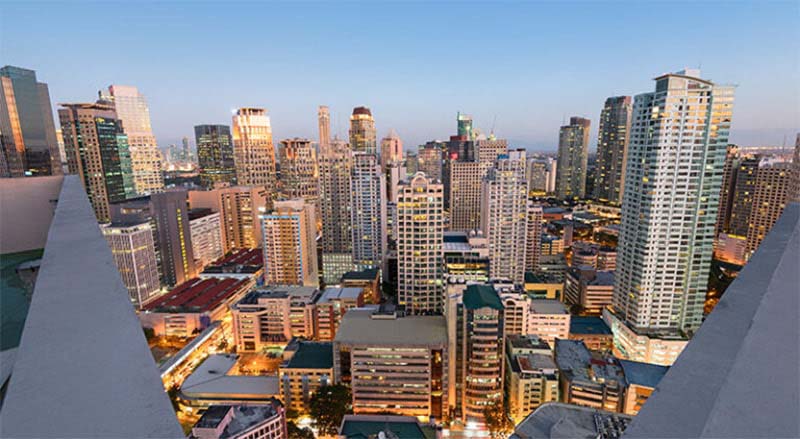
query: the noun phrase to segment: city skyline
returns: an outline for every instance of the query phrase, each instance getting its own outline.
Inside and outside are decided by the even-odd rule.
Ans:
[[[694,5],[691,17],[668,5],[584,5],[578,10],[546,4],[514,5],[515,14],[506,14],[509,4],[487,9],[478,3],[462,9],[440,5],[420,6],[320,5],[312,10],[292,5],[270,8],[252,4],[236,4],[207,15],[209,5],[150,4],[142,8],[118,4],[118,14],[143,26],[118,30],[116,20],[98,20],[99,14],[87,7],[56,4],[45,9],[19,4],[5,5],[2,23],[8,37],[0,41],[5,63],[37,70],[38,80],[49,84],[52,105],[83,100],[111,84],[135,85],[149,100],[153,129],[160,148],[179,143],[198,124],[229,124],[232,109],[250,106],[266,108],[274,124],[274,138],[315,137],[317,105],[327,105],[331,110],[331,134],[346,138],[350,109],[362,105],[372,109],[379,137],[394,128],[408,150],[433,139],[444,140],[455,131],[455,114],[460,111],[473,115],[476,127],[487,133],[493,129],[515,147],[554,152],[558,141],[558,127],[572,115],[592,119],[590,151],[596,150],[598,120],[606,97],[637,94],[662,73],[701,66],[703,77],[737,85],[737,122],[731,133],[731,142],[742,145],[773,145],[790,144],[800,118],[800,71],[796,51],[800,31],[790,23],[799,6],[790,2],[763,4],[735,3],[719,9],[712,4]],[[649,14],[657,15],[665,27],[683,30],[666,38],[645,38],[620,47],[616,57],[603,56],[604,41],[645,34]],[[108,45],[83,44],[83,52],[59,51],[55,31],[65,19],[83,30],[72,35],[78,45],[102,34]],[[274,23],[261,27],[263,38],[255,38],[245,58],[236,28],[247,26],[268,12]],[[434,26],[452,19],[466,24],[458,40],[425,37]],[[91,63],[109,45],[126,54],[113,63]],[[552,28],[570,18],[580,29],[565,35]],[[219,13],[213,24],[220,30],[208,36],[196,31]],[[91,74],[75,75],[63,66],[92,65]],[[301,23],[307,31],[288,40],[280,36]],[[457,75],[445,66],[460,59],[469,65]],[[346,58],[357,43],[360,51],[357,69]],[[215,53],[217,63],[204,61],[202,53]],[[702,10],[715,13],[715,21],[704,20]],[[398,30],[388,35],[377,30],[390,25]],[[659,52],[657,59],[642,55]],[[421,74],[417,66],[430,66]],[[354,9],[363,17],[352,18]]]

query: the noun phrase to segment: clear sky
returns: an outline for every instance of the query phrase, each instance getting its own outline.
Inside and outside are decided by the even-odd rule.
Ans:
[[[539,150],[555,150],[559,125],[572,114],[591,118],[594,138],[603,101],[608,96],[652,91],[652,78],[662,73],[700,65],[705,79],[738,85],[731,141],[744,145],[781,145],[785,135],[791,144],[800,126],[800,1],[779,2],[502,2],[498,3],[278,2],[177,2],[171,3],[55,2],[1,3],[0,8],[0,63],[36,69],[40,81],[49,83],[52,103],[94,100],[98,89],[113,83],[135,85],[148,97],[154,131],[162,148],[186,135],[192,138],[195,123],[230,123],[231,108],[260,105],[270,112],[275,139],[295,136],[317,138],[316,109],[321,103],[332,107],[332,131],[346,137],[347,119],[354,105],[371,106],[380,136],[395,127],[408,148],[431,139],[444,139],[455,132],[456,111],[472,114],[478,127],[509,139],[513,145]]]

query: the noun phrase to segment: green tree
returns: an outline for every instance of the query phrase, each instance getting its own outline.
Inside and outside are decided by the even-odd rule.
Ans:
[[[307,427],[301,428],[296,425],[292,420],[287,423],[288,439],[315,439],[313,431]]]
[[[309,402],[309,411],[311,416],[315,421],[320,433],[324,435],[334,435],[336,434],[344,416],[351,412],[351,395],[349,387],[339,384],[320,387],[317,391],[311,398]]]
[[[514,426],[503,408],[503,404],[499,402],[494,403],[486,406],[483,411],[484,420],[486,427],[489,431],[490,437],[497,439],[507,437],[510,432],[512,431]]]

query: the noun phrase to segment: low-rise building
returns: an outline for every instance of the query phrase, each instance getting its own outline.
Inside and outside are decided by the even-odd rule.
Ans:
[[[570,404],[551,402],[540,406],[515,427],[510,439],[550,439],[573,438],[584,438],[607,439],[620,438],[633,418],[627,415]]]
[[[568,267],[565,255],[563,254],[545,255],[543,254],[540,258],[538,269],[534,273],[537,275],[547,275],[559,283],[563,283],[566,271]]]
[[[302,414],[308,413],[310,397],[322,386],[333,384],[333,344],[329,342],[319,342],[296,340],[297,347],[291,350],[291,355],[285,358],[279,369],[279,374],[281,381],[281,392],[285,406]]]
[[[552,299],[537,299],[531,301],[530,310],[528,317],[526,334],[535,335],[546,341],[552,346],[556,339],[567,339],[569,334],[570,318],[571,317],[566,308],[560,301]]]
[[[565,280],[565,285],[564,302],[571,306],[578,305],[581,315],[592,315],[597,316],[601,315],[603,308],[611,305],[612,301],[615,275],[613,271],[598,271],[586,266],[572,267],[568,269]]]
[[[257,352],[270,347],[285,345],[295,336],[306,337],[313,336],[313,325],[314,303],[319,294],[319,290],[312,287],[290,286],[272,286],[259,288],[250,292],[242,299],[231,307],[233,317],[234,337],[238,352]]]
[[[375,414],[388,412],[417,417],[442,419],[446,416],[448,379],[447,372],[447,357],[448,337],[444,316],[398,316],[394,313],[363,308],[350,310],[344,316],[334,341],[334,377],[336,383],[349,383],[352,391],[353,412],[357,414]]]
[[[555,345],[555,358],[560,374],[560,390],[563,402],[615,412],[622,412],[624,404],[625,380],[622,368],[614,357],[590,351],[582,341],[558,339]]]
[[[564,238],[548,234],[543,234],[541,238],[541,256],[549,256],[563,254],[565,245]]]
[[[438,439],[442,436],[440,430],[429,424],[422,424],[415,416],[378,415],[345,415],[338,432],[338,439],[354,439],[399,438],[406,439]]]
[[[583,341],[587,348],[594,351],[610,352],[613,345],[613,336],[611,331],[602,318],[594,316],[576,316],[572,315],[570,322],[570,328],[569,339]]]
[[[714,257],[722,261],[738,265],[745,265],[747,258],[747,239],[745,236],[741,236],[730,234],[722,233],[714,240]]]
[[[508,399],[510,417],[515,420],[520,420],[544,402],[559,401],[559,388],[558,369],[550,353],[546,354],[526,354],[512,355],[506,354],[506,392]]]
[[[169,292],[145,305],[139,315],[143,327],[152,328],[156,336],[168,336],[187,337],[197,334],[206,328],[214,321],[226,321],[229,314],[229,306],[239,300],[249,291],[253,284],[252,279],[212,278],[195,278],[179,285]],[[223,328],[227,331],[231,328]]]
[[[638,332],[632,327],[627,324],[608,308],[604,308],[601,316],[613,333],[613,354],[619,358],[628,360],[669,366],[673,364],[689,342],[688,338],[673,332]]]
[[[340,286],[345,287],[363,288],[364,292],[364,299],[365,303],[374,304],[380,303],[381,297],[381,279],[379,270],[376,268],[368,268],[368,269],[357,271],[349,271],[342,276]]]
[[[617,252],[616,248],[608,247],[601,247],[598,252],[597,259],[597,267],[596,267],[598,271],[612,271],[616,269]]]
[[[564,285],[564,279],[556,275],[545,273],[540,273],[526,272],[524,287],[525,291],[534,298],[539,299],[553,299],[562,300]]]
[[[264,402],[269,402],[280,395],[280,384],[278,376],[254,375],[234,375],[230,373],[238,361],[238,356],[233,354],[218,354],[207,357],[186,379],[180,389],[180,397],[190,405],[200,407],[206,407],[217,404],[242,404]]]
[[[345,288],[337,287],[328,287],[322,293],[316,303],[315,320],[315,325],[316,339],[323,341],[332,341],[335,337],[336,332],[343,316],[347,311],[353,308],[364,306],[364,292],[363,288],[350,287]]]
[[[260,283],[263,275],[263,257],[261,249],[234,249],[225,256],[209,264],[199,275],[200,278],[216,277],[218,278],[253,279],[256,283]]]
[[[231,405],[215,405],[208,407],[192,429],[190,439],[288,439],[288,432],[284,409],[279,401],[274,400],[267,404]]]
[[[623,413],[630,415],[635,416],[653,392],[670,367],[666,366],[623,360],[618,360],[623,370],[627,386],[625,399],[623,407]]]

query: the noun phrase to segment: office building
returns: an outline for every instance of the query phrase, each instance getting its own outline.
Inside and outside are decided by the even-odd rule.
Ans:
[[[444,223],[443,212],[443,186],[426,177],[422,172],[418,172],[411,180],[401,185],[398,200],[397,225],[398,283],[398,304],[405,307],[406,311],[413,314],[441,313],[443,308],[442,260],[443,254],[442,248]]]
[[[482,181],[488,170],[487,164],[477,161],[449,160],[449,189],[450,215],[449,230],[458,231],[470,231],[481,228],[481,195]]]
[[[739,236],[747,236],[754,201],[753,197],[755,192],[757,175],[761,158],[757,156],[750,155],[746,156],[740,156],[736,163],[735,180],[733,184],[733,193],[730,197],[730,213],[727,222],[727,227],[722,229],[722,231]]]
[[[320,242],[323,266],[323,277],[327,283],[335,283],[343,273],[352,270],[353,262],[352,256],[351,203],[351,175],[353,163],[353,156],[348,143],[334,138],[327,147],[320,146],[319,164],[320,178],[320,193],[322,232]]]
[[[738,169],[741,158],[739,152],[739,148],[735,145],[728,145],[724,167],[720,193],[720,200],[715,231],[715,236],[729,231],[730,220],[732,211],[733,199],[735,192]]]
[[[13,66],[0,67],[0,177],[11,177],[57,175],[63,174],[51,107],[48,85],[37,80],[35,71]]]
[[[444,232],[443,239],[444,279],[448,281],[452,279],[460,281],[473,281],[483,283],[489,282],[489,269],[490,263],[488,241],[479,230],[468,232],[458,232],[452,231]]]
[[[747,245],[746,254],[748,258],[753,254],[782,213],[788,203],[790,195],[790,187],[792,175],[792,166],[790,162],[774,161],[767,159],[761,159],[758,166],[752,200],[752,204],[746,237],[747,237]]]
[[[527,227],[526,240],[525,263],[525,268],[526,272],[532,272],[537,270],[541,253],[541,249],[543,222],[543,211],[540,205],[529,204],[527,211]]]
[[[192,248],[196,269],[200,271],[213,262],[223,257],[225,253],[223,249],[222,228],[220,213],[207,208],[201,208],[197,209],[191,209],[189,213],[190,233]]]
[[[279,285],[293,285],[318,286],[319,281],[318,276],[316,238],[316,224],[313,206],[301,199],[293,199],[282,201],[276,201],[271,212],[261,217],[262,225],[265,274],[265,280],[268,284]]]
[[[294,138],[282,140],[280,149],[281,191],[282,195],[287,198],[301,198],[314,207],[316,214],[319,203],[319,171],[316,150],[311,141],[307,139]]]
[[[507,340],[506,353],[506,377],[505,388],[508,396],[509,416],[516,421],[521,420],[543,403],[558,401],[560,396],[558,370],[548,346],[546,353],[513,353],[512,341],[510,336]]]
[[[397,414],[427,418],[443,419],[447,417],[448,375],[447,357],[448,341],[447,328],[443,316],[412,316],[400,317],[393,313],[384,313],[368,309],[353,309],[346,313],[334,340],[334,377],[336,383],[349,384],[352,392],[352,405],[354,414],[373,414],[389,412]]]
[[[330,135],[330,114],[328,106],[318,106],[318,123],[319,137],[318,142],[320,150],[321,151],[325,149],[329,146],[331,138]]]
[[[69,172],[80,176],[99,222],[110,222],[109,203],[121,202],[136,195],[127,138],[112,106],[100,103],[87,103],[85,104],[66,104],[58,111],[68,159]]]
[[[428,142],[418,148],[417,159],[418,172],[423,172],[426,176],[426,177],[435,181],[442,181],[442,164],[443,148],[439,142],[431,141],[433,142]]]
[[[309,401],[319,388],[333,383],[333,344],[329,342],[322,342],[294,339],[284,351],[284,360],[280,366],[278,373],[281,381],[281,396],[286,407],[295,411],[299,414],[309,414]]]
[[[555,358],[560,374],[560,382],[561,400],[566,403],[613,412],[622,413],[624,404],[625,380],[623,371],[617,359],[607,355],[590,351],[582,341],[574,340],[558,339],[555,344]]]
[[[360,271],[349,271],[343,274],[340,278],[340,285],[344,288],[359,288],[364,290],[364,299],[365,303],[376,304],[380,303],[381,299],[381,277],[378,269],[368,269]]]
[[[593,198],[599,201],[621,204],[624,185],[626,160],[630,132],[632,111],[632,101],[630,96],[618,96],[606,99],[605,104],[600,116],[594,189]]]
[[[267,110],[260,108],[239,108],[233,118],[232,129],[233,133],[234,159],[238,184],[246,186],[258,186],[266,188],[271,198],[275,198],[276,186],[276,161],[270,119],[267,115]]]
[[[565,281],[564,298],[564,303],[570,306],[577,305],[581,315],[590,315],[599,316],[604,308],[611,305],[612,301],[614,285],[614,271],[599,271],[587,266],[573,266],[567,270]]]
[[[507,139],[498,139],[491,135],[489,138],[481,139],[477,139],[475,143],[476,151],[476,155],[479,161],[489,167],[493,166],[500,156],[509,154]]]
[[[482,284],[470,284],[457,288],[448,288],[446,315],[449,344],[448,353],[449,380],[453,383],[449,389],[448,401],[451,406],[451,418],[463,422],[484,422],[484,408],[489,405],[502,404],[503,399],[505,334],[504,323],[504,304],[493,286]]]
[[[562,199],[573,199],[584,198],[587,174],[589,137],[590,133],[590,120],[578,117],[570,117],[570,124],[560,127],[557,163],[556,186],[556,197]]]
[[[507,278],[521,285],[524,281],[528,209],[527,185],[525,174],[525,150],[515,150],[506,155],[499,156],[493,168],[491,168],[483,184],[482,195],[482,229],[488,239],[490,251],[490,270],[492,278]]]
[[[235,344],[238,352],[259,352],[266,348],[284,345],[294,337],[313,338],[314,303],[319,296],[319,290],[312,287],[290,286],[269,286],[253,290],[231,307]]]
[[[207,189],[213,189],[218,185],[236,186],[236,171],[233,144],[229,125],[212,125],[206,124],[195,126],[194,128],[200,178],[200,184]]]
[[[624,324],[609,324],[615,334],[615,348],[622,358],[661,364],[672,364],[667,357],[662,358],[665,363],[649,360],[625,349],[622,332],[628,333],[624,326],[639,336],[669,339],[690,337],[701,324],[711,261],[720,189],[733,107],[733,87],[716,85],[699,77],[698,71],[686,71],[674,74],[666,74],[656,78],[656,91],[635,96],[623,202],[613,306],[614,313]],[[708,110],[699,116],[690,102]]]
[[[268,404],[226,405],[213,405],[207,408],[193,427],[191,437],[198,439],[250,439],[254,438],[289,439],[284,408],[277,399]]]
[[[164,183],[162,173],[162,157],[151,129],[149,110],[146,99],[135,86],[111,85],[106,89],[99,92],[99,102],[104,102],[114,107],[118,119],[121,123],[123,131],[127,136],[135,189],[140,196],[164,191]]]
[[[346,312],[351,309],[363,306],[365,303],[364,289],[355,287],[328,287],[322,293],[315,305],[315,327],[316,339],[322,341],[333,341],[342,319]]]
[[[380,168],[376,146],[374,120],[369,110],[364,107],[357,107],[352,111],[350,132],[350,144],[354,154],[351,176],[351,219],[353,264],[360,268],[381,268],[384,254],[387,247],[385,228],[386,222],[386,191],[385,177]]]
[[[201,208],[207,208],[220,213],[222,226],[223,248],[224,252],[243,248],[250,249],[262,246],[262,230],[259,215],[271,208],[272,204],[269,192],[263,187],[235,186],[237,187],[223,188],[204,191],[189,191],[189,202],[192,209]]]
[[[111,248],[115,263],[134,305],[137,309],[159,294],[161,285],[159,279],[158,266],[152,229],[148,221],[140,223],[112,223],[101,225],[102,232]]]

